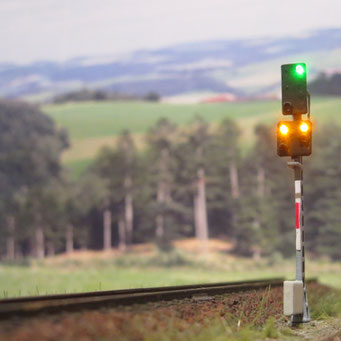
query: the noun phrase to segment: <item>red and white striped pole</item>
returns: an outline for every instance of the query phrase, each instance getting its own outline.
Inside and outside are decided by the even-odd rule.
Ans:
[[[303,171],[302,156],[298,157],[294,157],[292,162],[288,162],[288,166],[294,169],[295,179],[295,194],[296,238],[296,281],[302,281],[303,283],[304,298],[303,299],[303,314],[293,314],[291,320],[292,324],[295,324],[310,321],[310,315],[307,297],[306,287],[305,280],[305,265],[304,230],[304,213],[303,190]]]
[[[301,222],[303,218],[302,205],[302,180],[295,180],[295,205],[296,225],[296,251],[301,251],[302,249],[302,228],[303,224]]]

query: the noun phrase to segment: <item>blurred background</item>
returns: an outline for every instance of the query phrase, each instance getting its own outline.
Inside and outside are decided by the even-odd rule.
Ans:
[[[307,63],[308,87],[312,97],[313,155],[305,160],[305,208],[307,263],[307,277],[317,276],[325,283],[341,288],[341,213],[339,208],[341,197],[341,166],[339,161],[341,146],[341,45],[340,2],[335,0],[315,1],[262,1],[180,0],[110,1],[2,0],[0,4],[0,37],[2,44],[0,65],[0,297],[53,293],[239,280],[281,276],[293,279],[295,272],[294,184],[292,171],[286,165],[287,159],[276,156],[276,122],[281,119],[280,64],[302,62]]]

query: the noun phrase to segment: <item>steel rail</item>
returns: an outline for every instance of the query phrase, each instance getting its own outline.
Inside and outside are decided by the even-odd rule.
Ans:
[[[92,309],[96,309],[104,307],[111,308],[123,305],[141,304],[151,302],[190,298],[203,295],[212,296],[228,293],[263,289],[269,287],[277,287],[283,285],[283,278],[273,278],[273,279],[207,284],[173,286],[148,288],[130,289],[67,294],[26,297],[4,299],[0,300],[0,320],[8,319],[15,316],[26,317],[32,317],[41,314],[68,312]]]

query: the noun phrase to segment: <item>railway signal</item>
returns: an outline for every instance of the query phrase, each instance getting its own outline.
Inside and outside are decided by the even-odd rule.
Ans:
[[[297,120],[295,121],[282,121],[278,123],[277,128],[277,152],[279,156],[289,156],[293,157],[302,156],[310,156],[312,149],[312,123],[308,120]]]
[[[306,63],[296,63],[294,64],[288,64],[282,65],[281,69],[282,79],[282,109],[283,115],[299,115],[306,114],[308,110],[308,99],[307,86]]]
[[[284,281],[284,315],[291,315],[291,324],[296,324],[310,321],[310,316],[305,281],[305,260],[304,237],[304,215],[303,192],[303,156],[309,156],[312,152],[312,125],[310,119],[310,96],[307,90],[307,71],[305,63],[283,64],[281,68],[282,74],[282,111],[283,115],[292,115],[292,121],[280,121],[277,126],[277,154],[282,157],[291,157],[291,161],[288,162],[288,166],[294,170],[295,206],[296,238],[296,281]],[[301,118],[307,113],[307,119]]]

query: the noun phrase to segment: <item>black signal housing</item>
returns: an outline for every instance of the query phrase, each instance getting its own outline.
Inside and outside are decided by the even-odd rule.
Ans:
[[[308,110],[307,78],[306,65],[305,63],[297,63],[293,64],[285,64],[281,66],[282,88],[282,111],[283,115],[299,115],[306,114]]]
[[[294,121],[280,121],[277,126],[277,154],[282,157],[287,156],[295,157],[302,156],[307,156],[311,155],[312,149],[312,125],[311,121],[307,120],[298,120]],[[286,129],[283,128],[285,125]]]

